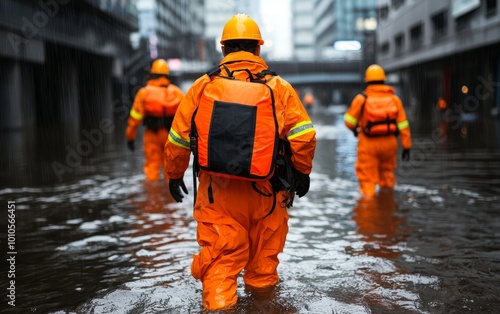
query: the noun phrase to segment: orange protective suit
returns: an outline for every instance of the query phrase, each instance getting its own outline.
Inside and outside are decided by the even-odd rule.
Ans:
[[[394,173],[397,165],[397,154],[398,146],[397,137],[393,135],[377,136],[368,136],[362,131],[366,123],[362,110],[366,98],[362,95],[357,95],[353,100],[350,107],[344,117],[345,124],[349,129],[353,130],[357,128],[360,130],[358,136],[357,160],[355,167],[360,186],[361,193],[366,196],[374,196],[377,184],[382,188],[393,188],[396,182]],[[368,85],[364,92],[367,97],[381,97],[392,95],[398,109],[396,121],[403,149],[410,149],[412,144],[409,126],[401,100],[394,93],[394,88],[384,84]]]
[[[136,133],[139,126],[144,120],[149,118],[156,119],[170,119],[170,123],[184,95],[181,89],[172,83],[165,77],[158,77],[160,78],[148,80],[147,85],[139,90],[136,95],[131,109],[126,132],[126,137],[128,141],[134,141],[136,137]],[[145,157],[144,172],[148,181],[159,181],[160,171],[163,164],[164,145],[168,137],[169,125],[153,129],[146,124],[146,129],[143,136],[143,150]]]
[[[288,228],[288,214],[283,202],[287,196],[285,192],[273,193],[271,185],[268,181],[254,182],[220,177],[201,172],[198,178],[200,184],[194,210],[194,217],[198,223],[197,230],[197,241],[202,248],[198,255],[194,255],[191,270],[193,277],[202,281],[203,287],[203,306],[210,310],[226,308],[237,303],[237,275],[244,269],[243,279],[247,285],[258,288],[275,285],[278,281],[277,267],[279,263],[278,254],[283,251]],[[291,85],[278,76],[274,76],[266,83],[273,89],[280,137],[289,140],[293,152],[292,163],[297,170],[305,174],[311,172],[316,143],[315,132],[310,119],[299,98]],[[188,166],[190,158],[189,135],[191,127],[191,118],[205,86],[211,79],[206,75],[197,80],[187,93],[176,114],[165,149],[165,178],[176,179],[182,178]],[[265,61],[260,57],[248,52],[241,51],[228,54],[220,63],[226,65],[230,71],[237,69],[247,69],[255,74],[268,68]],[[237,79],[246,79],[249,75],[242,70],[233,73]],[[213,204],[209,200],[209,191],[213,196]]]

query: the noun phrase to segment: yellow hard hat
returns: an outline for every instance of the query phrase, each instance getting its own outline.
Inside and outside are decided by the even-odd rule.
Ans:
[[[169,75],[169,69],[167,61],[163,59],[158,59],[154,61],[151,67],[150,73],[152,74],[156,74]]]
[[[220,43],[224,44],[225,41],[232,40],[239,40],[243,39],[252,40],[257,40],[259,45],[265,44],[261,36],[260,30],[257,24],[251,17],[246,14],[239,13],[230,18],[226,23],[223,29],[222,35]]]
[[[369,66],[366,70],[365,75],[365,82],[380,81],[385,81],[386,79],[385,73],[382,67],[376,64],[374,64]]]

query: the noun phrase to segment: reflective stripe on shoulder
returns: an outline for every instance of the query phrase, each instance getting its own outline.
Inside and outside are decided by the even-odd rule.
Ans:
[[[349,123],[355,126],[357,125],[357,119],[350,115],[346,113],[344,116],[344,121]]]
[[[311,121],[304,121],[299,123],[295,126],[287,133],[287,137],[288,139],[292,139],[301,135],[315,130]]]
[[[173,144],[183,148],[190,149],[190,144],[189,140],[184,139],[177,134],[173,129],[170,129],[168,140]]]
[[[401,130],[409,127],[409,123],[406,119],[405,121],[399,122],[397,125],[399,130]]]
[[[141,121],[142,121],[144,117],[142,117],[144,116],[132,108],[130,111],[130,116],[135,119]]]

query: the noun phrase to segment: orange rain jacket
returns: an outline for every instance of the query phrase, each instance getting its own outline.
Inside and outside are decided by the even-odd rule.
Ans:
[[[366,124],[366,120],[362,113],[362,108],[366,98],[362,95],[357,95],[353,100],[350,107],[344,116],[345,125],[352,130],[359,127],[358,143],[356,169],[356,174],[359,180],[361,193],[368,196],[373,196],[375,193],[375,186],[392,188],[396,182],[394,174],[397,164],[397,153],[398,145],[396,136],[392,135],[370,137],[363,133],[363,128]],[[394,93],[394,88],[390,86],[382,84],[376,84],[372,85],[368,85],[364,92],[367,97],[385,97],[390,95],[394,98],[398,111],[396,121],[400,139],[403,149],[411,149],[411,135],[409,125],[404,108],[400,99]]]
[[[134,141],[136,137],[137,128],[147,116],[160,118],[174,115],[184,95],[181,89],[172,83],[165,77],[158,77],[160,78],[148,80],[147,85],[139,90],[136,95],[130,113],[127,124],[126,137],[128,141]],[[157,131],[146,128],[143,138],[143,149],[145,156],[145,164],[143,169],[148,181],[158,181],[163,160],[164,146],[167,139],[169,130],[160,127]]]
[[[279,263],[277,256],[283,249],[288,229],[288,214],[283,202],[286,196],[284,192],[273,194],[271,185],[268,181],[256,182],[218,177],[201,172],[198,178],[200,184],[194,210],[194,217],[198,223],[197,230],[197,240],[201,248],[199,254],[193,256],[191,270],[193,277],[203,282],[203,306],[210,310],[219,309],[233,305],[237,302],[236,280],[239,273],[244,269],[243,279],[247,285],[255,287],[273,286],[278,282],[277,267]],[[269,77],[268,84],[274,92],[280,138],[288,139],[291,145],[293,166],[299,171],[308,175],[311,171],[316,143],[315,132],[311,120],[292,86],[279,76]],[[173,122],[165,149],[165,177],[172,179],[182,178],[188,166],[190,158],[189,134],[191,129],[191,118],[206,85],[211,79],[205,74],[193,84],[180,105]],[[263,59],[248,52],[235,52],[227,55],[220,63],[226,65],[231,71],[237,69],[248,69],[254,74],[267,69],[267,65]],[[233,74],[239,79],[244,79],[249,75],[242,70]],[[210,185],[214,202],[210,204],[208,193]]]

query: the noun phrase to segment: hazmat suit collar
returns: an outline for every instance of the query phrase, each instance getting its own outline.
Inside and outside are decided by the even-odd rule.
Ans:
[[[394,93],[394,87],[388,85],[382,84],[375,84],[373,85],[368,85],[365,90],[366,95],[367,94],[372,93],[381,93],[379,92],[386,93]]]
[[[157,77],[159,78],[154,78],[150,79],[147,81],[147,85],[152,86],[167,86],[170,84],[170,80],[164,77]]]
[[[227,64],[231,68],[231,63],[238,63],[239,68],[243,67],[241,63],[248,63],[248,67],[247,64],[243,66],[253,72],[254,69],[259,71],[268,67],[264,59],[249,52],[245,51],[240,51],[236,52],[233,52],[227,55],[220,61],[219,66],[223,64]]]

